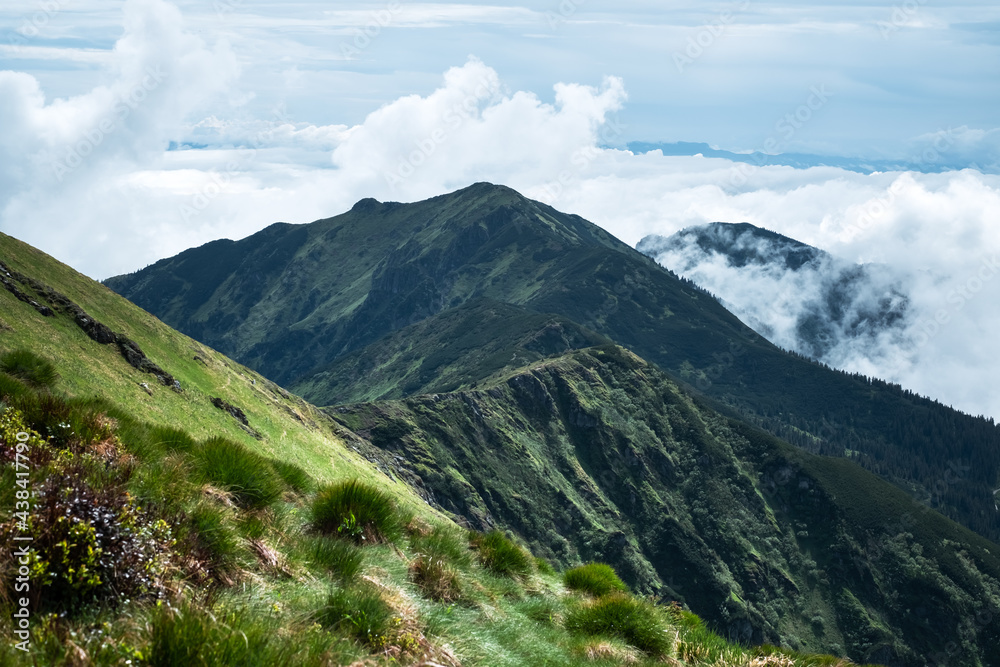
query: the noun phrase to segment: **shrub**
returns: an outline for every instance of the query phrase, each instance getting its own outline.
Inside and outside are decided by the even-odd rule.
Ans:
[[[392,610],[377,591],[369,586],[356,588],[342,589],[330,594],[325,605],[317,612],[316,621],[325,626],[345,631],[360,641],[376,649],[384,647],[389,642],[389,634],[393,626],[394,615]]]
[[[85,471],[76,465],[45,480],[41,486],[38,503],[30,519],[30,528],[33,535],[31,563],[32,592],[44,606],[61,610],[77,610],[81,605],[94,601],[114,605],[121,599],[156,593],[162,589],[162,579],[171,561],[173,542],[170,528],[164,521],[155,519],[134,505],[120,487],[94,489],[84,481]]]
[[[288,462],[277,460],[272,460],[272,465],[277,474],[279,475],[286,485],[298,493],[305,493],[311,490],[315,487],[315,483],[311,476],[299,466]]]
[[[426,555],[419,555],[411,564],[409,570],[410,578],[421,590],[427,597],[440,602],[450,602],[460,598],[461,590],[457,574],[449,564],[441,559]]]
[[[627,586],[622,582],[613,569],[609,565],[601,563],[589,563],[566,571],[563,577],[565,585],[570,589],[584,592],[599,597],[615,592],[628,592]]]
[[[0,358],[0,369],[10,375],[19,378],[29,385],[39,389],[52,389],[58,378],[57,370],[51,362],[26,349],[17,349],[3,354]]]
[[[470,542],[478,551],[478,557],[481,564],[488,569],[497,574],[505,576],[523,576],[529,574],[532,568],[532,558],[523,548],[516,544],[499,531],[495,530],[485,534],[470,532]]]
[[[403,521],[393,501],[388,495],[374,487],[356,480],[327,485],[317,493],[312,505],[312,519],[314,527],[324,534],[335,535],[359,543],[372,543],[380,541],[394,541],[402,535]]]
[[[588,635],[601,635],[619,638],[652,656],[662,656],[670,650],[672,642],[667,633],[667,627],[653,606],[623,593],[614,593],[572,610],[567,617],[565,625],[568,630]]]
[[[241,444],[217,437],[208,440],[197,449],[196,454],[200,469],[210,481],[220,485],[232,494],[236,503],[245,508],[259,508],[269,505],[280,497],[283,490],[282,481],[268,459],[251,451]]]
[[[322,568],[343,582],[348,582],[354,579],[360,570],[363,562],[363,552],[356,546],[351,543],[325,536],[319,536],[309,541],[308,546],[307,556],[314,565]]]

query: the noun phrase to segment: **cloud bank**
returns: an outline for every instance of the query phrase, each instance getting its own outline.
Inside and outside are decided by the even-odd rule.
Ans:
[[[841,362],[857,370],[893,380],[971,412],[1000,416],[1000,397],[993,381],[1000,368],[992,339],[1000,327],[1000,281],[992,270],[1000,249],[1000,177],[971,170],[924,174],[907,172],[861,174],[828,167],[804,169],[737,163],[717,158],[641,155],[602,147],[622,144],[629,101],[624,80],[610,72],[584,83],[551,81],[551,91],[514,90],[498,71],[472,56],[421,91],[373,107],[359,123],[317,124],[296,119],[279,103],[262,114],[251,110],[256,95],[228,41],[210,41],[164,0],[129,0],[124,5],[123,30],[108,55],[100,83],[77,95],[50,100],[39,77],[13,71],[0,71],[0,229],[37,246],[97,279],[128,271],[219,237],[240,238],[276,221],[305,222],[343,212],[362,197],[413,202],[483,180],[501,183],[599,224],[630,245],[649,233],[668,235],[688,226],[715,221],[750,222],[824,249],[849,262],[879,262],[906,281],[914,327],[904,340],[886,342],[881,353]],[[807,85],[761,128],[781,146],[806,132],[825,112]],[[991,136],[968,133],[954,144],[981,147]],[[346,90],[334,86],[314,91],[316,98],[343,96]],[[713,290],[722,293],[727,278],[720,272]]]

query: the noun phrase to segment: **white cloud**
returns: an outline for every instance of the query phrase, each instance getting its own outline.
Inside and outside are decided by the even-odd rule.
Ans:
[[[258,71],[241,76],[236,54],[224,41],[209,45],[188,26],[178,9],[162,0],[130,0],[125,3],[124,29],[96,83],[82,94],[50,99],[41,78],[21,72],[0,72],[0,227],[100,279],[220,237],[240,238],[276,221],[305,222],[343,212],[362,196],[413,202],[482,180],[502,183],[600,224],[631,245],[648,233],[669,234],[685,226],[714,221],[748,221],[828,250],[850,261],[879,261],[910,276],[913,307],[926,318],[944,310],[948,320],[925,341],[914,332],[904,342],[878,341],[888,353],[867,357],[873,372],[969,410],[1000,416],[1000,396],[992,381],[1000,368],[990,342],[999,326],[1000,277],[976,283],[977,272],[1000,251],[1000,177],[969,171],[934,174],[858,174],[831,168],[752,167],[718,159],[633,154],[597,146],[623,143],[626,81],[609,75],[598,86],[552,80],[537,90],[510,90],[501,74],[476,58],[448,70],[437,85],[372,106],[362,121],[302,122],[281,111],[280,99],[260,92]],[[808,87],[770,106],[764,136],[788,112],[796,112]],[[345,75],[309,93],[319,107],[357,93],[336,87]],[[994,141],[992,133],[963,130],[951,144],[974,151]],[[592,83],[616,71],[596,69],[576,78]],[[276,54],[264,51],[251,57],[240,51],[240,62],[260,63]],[[81,158],[76,166],[60,173],[55,165],[68,164],[75,151]],[[165,151],[168,141],[205,148]],[[277,69],[284,87],[290,62]],[[845,351],[842,364],[863,364]],[[673,94],[679,104],[688,102],[681,87]],[[933,146],[939,138],[930,135],[916,144]],[[298,88],[315,80],[300,72]],[[247,111],[258,100],[265,112]]]

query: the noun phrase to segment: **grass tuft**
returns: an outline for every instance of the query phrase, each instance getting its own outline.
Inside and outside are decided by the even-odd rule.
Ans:
[[[469,543],[462,531],[444,526],[437,526],[423,534],[413,534],[410,539],[411,547],[414,552],[435,559],[446,561],[452,565],[461,568],[467,568],[472,563],[472,555],[469,549]]]
[[[409,568],[410,579],[414,582],[427,597],[439,602],[452,602],[461,597],[461,589],[457,573],[445,560],[425,555],[419,555],[411,564]]]
[[[237,504],[246,508],[260,508],[271,504],[279,498],[283,490],[283,483],[269,460],[253,452],[243,445],[217,437],[206,441],[195,452],[201,470],[210,481],[221,486],[232,495]]]
[[[58,378],[58,373],[54,364],[27,349],[19,348],[3,354],[0,358],[0,370],[12,376],[20,379],[29,385],[37,389],[53,389]]]
[[[375,588],[368,586],[354,588],[342,589],[331,593],[325,604],[316,615],[316,620],[323,626],[345,631],[358,640],[373,648],[381,648],[386,645],[395,614]]]
[[[302,494],[309,492],[315,488],[315,483],[312,477],[303,469],[299,466],[289,462],[278,460],[272,460],[271,462],[275,472],[279,475],[286,485],[296,492]]]
[[[312,519],[315,529],[327,535],[336,535],[359,544],[394,541],[401,537],[404,523],[396,505],[389,496],[375,487],[356,480],[327,485],[318,491],[312,505]]]
[[[526,576],[532,571],[533,559],[531,555],[501,532],[496,530],[484,534],[473,531],[469,535],[471,545],[478,550],[478,557],[481,564],[488,569],[496,574],[509,577],[518,576]]]
[[[342,582],[346,583],[355,579],[363,564],[363,551],[356,546],[348,542],[325,536],[318,536],[309,540],[307,548],[307,557],[312,564],[322,569]]]
[[[583,592],[598,597],[604,596],[614,592],[628,592],[628,588],[617,575],[613,568],[603,563],[589,563],[566,571],[562,577],[567,588]]]
[[[591,636],[603,636],[616,637],[650,655],[658,657],[666,655],[672,648],[673,638],[669,633],[668,627],[651,604],[622,593],[615,593],[573,609],[567,616],[565,625],[568,630]]]

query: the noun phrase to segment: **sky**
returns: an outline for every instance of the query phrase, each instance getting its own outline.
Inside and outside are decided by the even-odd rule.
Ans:
[[[990,2],[725,2],[719,3],[568,0],[515,3],[317,2],[110,0],[7,0],[0,8],[0,228],[97,279],[128,272],[216,238],[241,238],[277,221],[302,223],[341,213],[362,197],[412,202],[482,181],[502,183],[566,211],[583,215],[628,243],[712,221],[751,222],[824,249],[849,262],[878,262],[908,277],[918,298],[913,326],[925,325],[927,342],[901,342],[895,366],[882,361],[870,370],[973,413],[1000,417],[999,358],[992,342],[1000,325],[1000,281],[993,273],[1000,246],[1000,7]],[[765,165],[713,157],[628,151],[630,142],[700,142],[735,153],[801,153],[902,164],[894,171]]]

